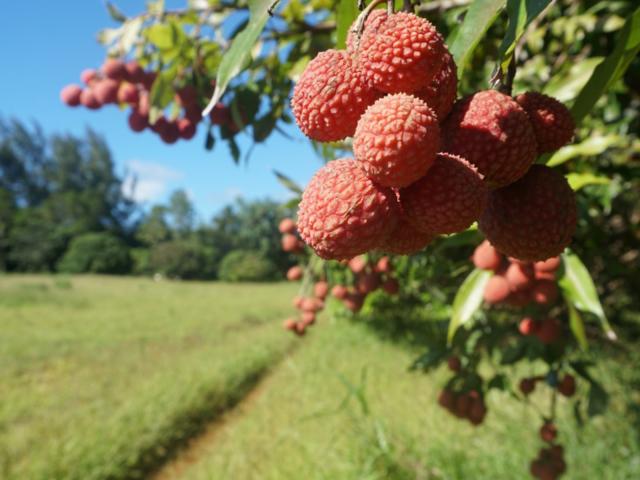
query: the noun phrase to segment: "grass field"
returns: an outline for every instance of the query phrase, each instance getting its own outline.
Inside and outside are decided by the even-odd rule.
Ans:
[[[532,410],[495,391],[488,396],[490,412],[484,425],[478,428],[452,418],[436,405],[435,397],[446,373],[441,371],[429,376],[405,371],[416,353],[378,338],[362,325],[324,318],[300,341],[282,333],[279,322],[287,314],[295,286],[283,284],[237,286],[91,277],[56,280],[48,277],[0,277],[0,316],[2,335],[0,342],[0,431],[1,479],[93,479],[142,478],[175,450],[175,446],[245,394],[262,374],[264,379],[237,411],[210,426],[196,452],[177,468],[162,470],[160,478],[259,480],[293,479],[369,480],[378,479],[526,479],[528,462],[540,446],[535,437],[540,420]],[[608,363],[598,373],[613,395],[610,410],[578,432],[565,399],[560,404],[560,440],[567,448],[568,479],[640,479],[640,436],[626,407],[638,398],[630,386],[640,378],[633,364]]]

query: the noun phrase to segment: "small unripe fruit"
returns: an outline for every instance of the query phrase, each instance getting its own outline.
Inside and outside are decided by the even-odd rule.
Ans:
[[[532,286],[535,280],[533,268],[529,265],[523,265],[523,264],[514,262],[510,264],[505,273],[505,277],[511,290],[515,292],[526,290]]]
[[[517,103],[521,105],[529,117],[536,137],[539,153],[549,153],[558,149],[567,144],[572,140],[575,128],[575,123],[570,112],[567,107],[557,100],[553,98],[538,92],[527,92],[517,96],[515,99]]]
[[[96,83],[93,87],[94,94],[99,103],[103,105],[111,103],[115,103],[117,101],[119,84],[115,80],[108,78],[96,82]]]
[[[555,425],[551,422],[545,422],[542,426],[540,430],[540,438],[544,441],[548,443],[552,443],[556,439],[557,435],[557,429]]]
[[[127,103],[133,105],[137,104],[139,101],[139,95],[138,88],[134,84],[130,83],[122,83],[119,87],[117,94],[117,99],[118,103]]]
[[[560,266],[561,260],[559,256],[555,256],[542,261],[534,262],[534,269],[538,272],[556,272]]]
[[[314,286],[314,293],[315,297],[316,297],[323,300],[325,299],[329,291],[329,286],[327,282],[323,281],[318,281]]]
[[[123,80],[127,72],[124,64],[121,60],[110,58],[108,58],[104,63],[101,68],[101,69],[105,76],[111,79],[116,80]]]
[[[443,150],[463,157],[477,168],[489,188],[499,188],[513,183],[525,174],[537,156],[537,147],[534,133],[526,113],[511,97],[494,90],[480,91],[457,102],[443,125],[444,140]],[[502,252],[500,246],[492,242]]]
[[[390,15],[381,21],[377,28],[369,28],[364,30],[358,50],[358,65],[376,88],[386,93],[396,93],[403,92],[412,93],[428,87],[435,76],[440,70],[446,50],[443,39],[432,24],[426,20],[410,13],[401,12]]]
[[[348,291],[346,287],[342,285],[336,285],[332,288],[331,292],[332,296],[338,299],[342,300],[346,298],[348,294]]]
[[[450,234],[459,232],[466,229],[479,218],[486,204],[488,191],[476,169],[463,159],[446,153],[439,153],[434,163],[424,176],[409,186],[400,190],[400,203],[406,218],[416,229],[434,234]]]
[[[60,97],[63,103],[64,103],[68,106],[74,107],[80,105],[80,98],[82,93],[82,89],[80,86],[71,84],[66,86],[61,90]]]
[[[490,304],[496,304],[505,301],[510,292],[509,285],[504,276],[500,275],[493,275],[488,281],[484,290],[484,300]]]
[[[194,137],[196,132],[196,125],[190,120],[186,118],[180,118],[177,122],[178,131],[179,131],[180,138],[188,140]]]
[[[324,142],[341,140],[354,134],[359,119],[365,111],[380,95],[365,78],[363,74],[354,64],[352,58],[344,51],[328,50],[318,54],[307,66],[294,89],[291,103],[296,122],[304,134],[314,140]]]
[[[298,212],[298,230],[303,240],[322,258],[340,260],[350,258],[377,248],[393,230],[396,224],[399,207],[393,191],[378,185],[371,181],[352,159],[340,159],[328,163],[316,173],[303,193]]]
[[[366,257],[359,255],[349,260],[348,265],[349,269],[355,274],[359,274],[363,272],[366,268],[367,264]]]
[[[387,17],[387,13],[386,9],[376,9],[369,13],[370,14],[366,18],[363,31],[367,30],[375,32],[386,19]],[[357,55],[357,47],[359,46],[357,43],[357,36],[354,32],[357,21],[354,21],[349,30],[346,42],[346,48],[349,53],[353,55]]]
[[[296,281],[301,279],[303,275],[303,271],[301,267],[297,266],[293,266],[287,271],[287,275],[286,276],[289,281]]]
[[[553,318],[547,318],[541,322],[535,334],[542,343],[546,344],[550,344],[558,340],[560,336],[561,332],[561,326],[557,319]]]
[[[82,71],[80,76],[81,80],[84,84],[89,86],[97,77],[97,72],[93,69],[86,69]]]
[[[502,264],[502,256],[488,241],[484,240],[481,244],[476,247],[473,254],[472,260],[476,268],[497,272],[500,268]]]
[[[548,305],[552,303],[557,299],[558,295],[558,289],[555,281],[549,280],[537,280],[533,286],[531,294],[534,301],[539,304],[544,305]]]
[[[449,369],[454,372],[459,372],[461,369],[461,363],[460,359],[456,356],[453,356],[448,358],[447,363]]]
[[[357,123],[353,143],[354,152],[356,159],[367,174],[375,182],[386,187],[404,187],[423,177],[434,161],[440,144],[440,130],[437,117],[424,101],[407,94],[397,94],[384,97],[378,100],[366,110]]]
[[[534,391],[536,383],[534,378],[525,378],[520,381],[519,386],[520,391],[525,395],[528,395]]]
[[[558,391],[563,395],[567,397],[570,397],[574,395],[576,390],[576,384],[575,379],[572,375],[566,374],[559,383],[557,387]]]
[[[82,90],[80,97],[80,103],[87,108],[93,110],[101,108],[101,103],[97,100],[93,91],[90,87]]]
[[[539,261],[560,254],[570,243],[576,227],[577,213],[575,195],[564,177],[557,171],[542,165],[533,165],[525,176],[510,186],[491,192],[487,206],[479,221],[480,228],[492,245],[505,254],[523,261]]]
[[[524,317],[519,323],[518,327],[519,331],[522,335],[527,336],[536,334],[539,328],[538,324],[533,318],[529,317]]]
[[[144,130],[144,129],[148,127],[148,120],[146,116],[142,116],[137,110],[132,110],[128,118],[128,123],[131,129],[135,132],[140,132]]]
[[[284,219],[280,221],[278,229],[279,229],[280,233],[284,234],[288,233],[291,234],[295,233],[296,227],[296,225],[294,221],[290,218],[284,218]]]

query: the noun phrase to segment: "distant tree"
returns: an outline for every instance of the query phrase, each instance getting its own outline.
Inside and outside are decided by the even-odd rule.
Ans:
[[[213,278],[215,275],[215,270],[212,259],[211,251],[197,242],[186,240],[174,240],[162,243],[155,245],[151,248],[148,264],[149,270],[154,273],[160,273],[170,278],[191,279],[198,279]]]
[[[76,237],[72,240],[68,249],[57,265],[58,271],[69,273],[125,274],[130,272],[132,264],[129,249],[123,241],[112,234],[105,232],[98,233],[87,233]]]
[[[15,213],[15,204],[13,196],[11,192],[3,188],[0,188],[0,271],[6,269],[7,257],[9,245],[9,241],[8,237]]]
[[[166,219],[167,211],[167,207],[160,205],[155,205],[147,215],[143,218],[138,227],[136,233],[136,238],[141,242],[150,246],[158,244],[167,241],[171,238],[171,231]]]
[[[171,224],[178,238],[186,238],[192,231],[195,225],[196,213],[194,208],[187,194],[184,190],[179,189],[179,190],[174,191],[170,198],[167,212],[171,220]]]
[[[233,282],[248,281],[266,281],[273,280],[278,277],[278,272],[274,263],[262,253],[257,251],[235,250],[227,254],[220,263],[218,274],[220,280]]]

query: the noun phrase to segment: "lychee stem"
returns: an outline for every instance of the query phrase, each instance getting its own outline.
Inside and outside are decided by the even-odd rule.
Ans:
[[[355,35],[355,50],[359,49],[358,48],[366,20],[372,11],[380,4],[386,1],[387,3],[387,9],[389,13],[393,13],[393,0],[373,0],[359,15],[357,19],[351,32]],[[358,4],[359,8],[364,4],[364,0],[358,0]],[[389,12],[389,8],[391,9]]]

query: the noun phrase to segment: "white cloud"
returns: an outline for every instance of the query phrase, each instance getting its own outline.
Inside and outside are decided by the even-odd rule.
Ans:
[[[125,196],[137,202],[143,202],[155,200],[162,196],[166,191],[169,183],[176,180],[183,178],[183,174],[157,163],[140,161],[141,160],[132,160],[126,163],[128,172],[122,187]]]

